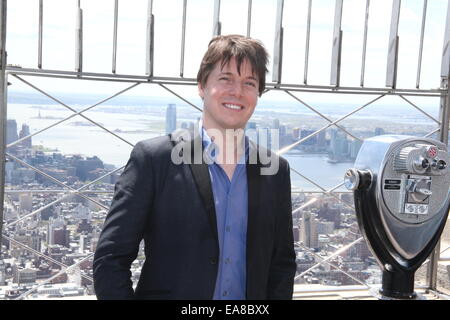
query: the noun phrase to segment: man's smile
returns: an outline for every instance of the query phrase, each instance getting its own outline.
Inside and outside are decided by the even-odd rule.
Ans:
[[[233,104],[227,103],[225,103],[222,105],[228,109],[235,110],[239,111],[244,109],[244,107],[240,105]]]

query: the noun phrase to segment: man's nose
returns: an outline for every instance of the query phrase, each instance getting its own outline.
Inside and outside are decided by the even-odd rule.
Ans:
[[[230,93],[237,97],[240,97],[242,94],[242,86],[240,82],[239,81],[235,81],[231,84],[230,89]]]

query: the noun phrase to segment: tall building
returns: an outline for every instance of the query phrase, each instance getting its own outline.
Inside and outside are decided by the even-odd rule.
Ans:
[[[16,283],[20,284],[33,283],[36,281],[37,277],[37,269],[32,267],[31,263],[27,263],[27,265],[23,268],[16,265],[14,265],[13,270],[13,282]]]
[[[79,253],[84,253],[84,252],[86,245],[86,241],[87,243],[86,238],[88,237],[84,234],[81,234],[79,240]]]
[[[311,130],[303,129],[304,130],[300,130],[300,137],[298,138],[302,139],[307,137],[311,135],[315,132],[315,130]],[[302,141],[302,145],[316,145],[317,143],[317,135],[313,136],[303,142]]]
[[[50,218],[47,231],[47,242],[49,245],[53,245],[58,244],[62,246],[68,247],[69,245],[69,238],[70,232],[71,231],[67,230],[66,224],[63,218],[60,217],[56,219]]]
[[[276,117],[273,121],[273,129],[280,129],[280,120],[277,118]]]
[[[176,122],[177,118],[176,113],[176,105],[174,104],[168,104],[166,111],[166,134],[170,133],[176,130]]]
[[[0,261],[0,286],[4,286],[6,283],[6,266],[3,260],[1,258]]]
[[[317,136],[317,146],[323,148],[324,146],[325,148],[327,144],[326,137],[326,132],[327,131],[323,130],[315,136]]]
[[[20,229],[13,237],[14,240],[28,247],[32,247],[31,235],[24,230],[25,229]],[[22,246],[11,242],[10,247],[11,256],[17,258],[25,256],[29,256],[31,253]]]
[[[317,225],[317,221],[314,214],[313,214],[309,212],[303,212],[303,214],[300,231],[300,242],[307,247],[312,248],[318,248],[318,240]]]
[[[27,136],[30,135],[30,129],[28,125],[26,124],[22,124],[22,128],[19,134],[19,138],[22,138]],[[23,147],[30,148],[32,147],[32,139],[31,137],[21,142],[21,144]]]
[[[18,131],[17,124],[16,120],[12,119],[8,119],[7,122],[6,145],[7,144],[9,144],[17,140],[18,140]]]
[[[70,232],[67,228],[65,224],[63,227],[53,229],[53,243],[51,244],[58,244],[65,247],[69,247],[70,239]]]
[[[37,251],[40,252],[41,252],[41,237],[38,231],[34,230],[33,230],[30,237],[31,247],[32,248]]]
[[[347,157],[349,153],[349,143],[346,135],[336,129],[330,129],[330,154],[331,158],[337,160],[341,160],[347,158]]]
[[[327,131],[329,131],[330,139],[330,143],[329,148],[330,146],[330,153],[333,154],[333,153],[336,148],[337,133],[337,129],[332,128]]]
[[[385,130],[382,128],[377,127],[376,129],[375,127],[375,132],[374,130],[375,136],[376,136],[385,134]]]

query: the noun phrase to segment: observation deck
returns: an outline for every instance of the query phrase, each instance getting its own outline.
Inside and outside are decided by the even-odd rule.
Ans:
[[[381,273],[358,228],[355,216],[352,193],[343,187],[344,171],[351,166],[364,139],[384,133],[404,134],[434,138],[449,144],[450,1],[369,1],[336,0],[322,1],[266,0],[257,1],[143,0],[126,3],[117,1],[54,1],[0,0],[0,113],[2,128],[0,135],[0,213],[1,246],[0,251],[0,299],[95,299],[92,283],[92,259],[99,233],[113,194],[113,186],[125,164],[132,148],[139,140],[166,134],[172,122],[177,128],[194,126],[204,107],[197,93],[196,72],[202,55],[213,35],[237,33],[261,40],[270,53],[270,66],[265,89],[247,129],[251,138],[267,145],[290,162],[291,171],[294,233],[298,264],[293,299],[374,300],[373,290],[381,284]],[[416,291],[428,300],[447,300],[450,294],[450,228],[448,222],[441,240],[433,253],[416,274]],[[132,267],[132,281],[137,281],[144,257],[141,250]]]

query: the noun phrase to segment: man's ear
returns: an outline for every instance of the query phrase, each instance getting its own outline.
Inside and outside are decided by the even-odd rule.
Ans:
[[[198,86],[198,91],[199,95],[203,101],[204,98],[204,93],[203,88],[201,83],[199,81]]]

